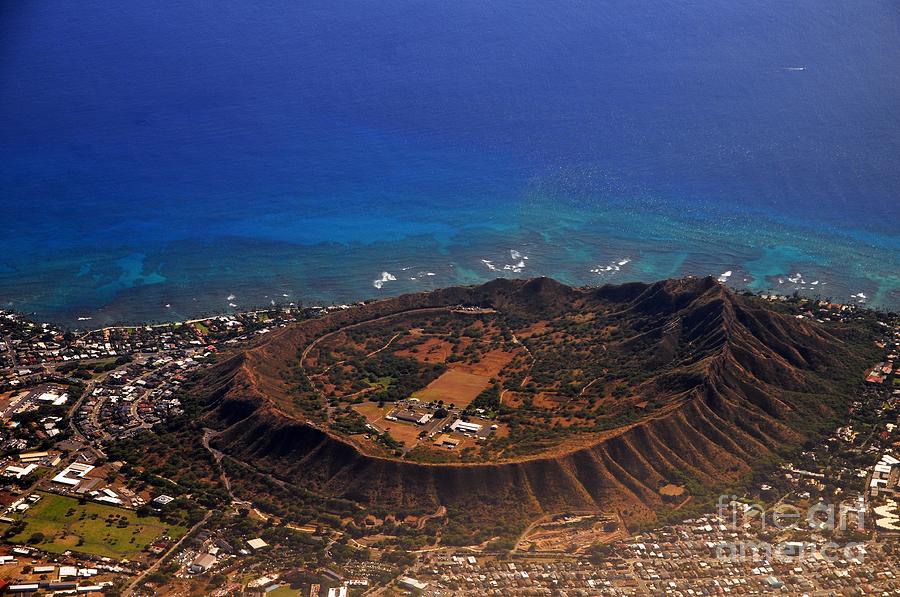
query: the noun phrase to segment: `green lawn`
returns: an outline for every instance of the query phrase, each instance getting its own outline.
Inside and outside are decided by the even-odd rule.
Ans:
[[[366,383],[371,387],[379,387],[383,390],[387,390],[391,385],[395,381],[393,377],[382,377],[375,380],[366,380]]]
[[[167,524],[152,516],[140,518],[134,511],[90,502],[82,505],[75,499],[48,493],[39,493],[43,498],[21,516],[27,525],[23,531],[8,540],[14,543],[25,543],[36,533],[42,533],[45,538],[43,542],[34,545],[43,551],[59,553],[69,550],[90,554],[121,559],[132,557],[154,541],[167,534],[176,541],[186,533],[186,528]]]

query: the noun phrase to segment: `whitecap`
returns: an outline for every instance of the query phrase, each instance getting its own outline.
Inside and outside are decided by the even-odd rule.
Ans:
[[[231,294],[226,297],[227,302],[228,301],[232,301],[236,298],[235,295]]]
[[[228,306],[232,308],[236,308],[238,306],[235,303],[231,302],[227,304],[229,305]]]
[[[600,275],[611,272],[617,272],[621,271],[621,268],[631,262],[631,259],[625,258],[614,261],[612,261],[608,264],[604,266],[598,266],[589,270],[592,273]]]
[[[383,271],[380,278],[373,281],[373,286],[377,289],[381,289],[385,283],[391,281],[395,281],[397,278],[389,272]]]
[[[489,270],[493,271],[497,271],[497,269],[493,264],[493,262],[485,259],[481,259],[482,262]]]
[[[515,273],[521,273],[525,267],[524,260],[520,260],[517,264],[508,264],[504,265],[503,269],[507,271],[511,271]]]
[[[426,276],[435,276],[436,274],[432,272],[426,272]]]

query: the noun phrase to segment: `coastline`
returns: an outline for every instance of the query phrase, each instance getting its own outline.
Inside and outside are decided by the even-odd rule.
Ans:
[[[130,330],[138,328],[151,329],[185,326],[216,320],[224,320],[259,316],[278,312],[292,316],[314,317],[337,311],[353,309],[384,300],[389,300],[408,293],[397,292],[372,296],[344,303],[304,302],[275,302],[268,305],[251,305],[244,309],[232,309],[209,313],[190,318],[148,322],[144,321],[116,322],[98,327],[74,326],[61,322],[42,320],[34,314],[15,309],[0,307],[0,316],[10,315],[20,320],[53,326],[64,332],[71,332],[83,336],[117,330]],[[746,293],[771,302],[790,301],[796,299],[814,302],[826,301],[835,306],[880,312],[894,312],[890,309],[854,300],[845,302],[797,293],[778,293],[770,289],[756,291],[746,285],[736,286],[729,283],[731,276],[708,274],[734,292]],[[599,288],[604,284],[586,284],[573,287],[579,289]],[[610,283],[621,284],[643,280],[618,279]],[[454,286],[469,287],[484,283],[479,282],[475,284],[458,284]],[[78,323],[86,323],[93,318],[79,318]],[[522,275],[512,279],[528,279],[528,276]],[[683,277],[707,277],[702,275],[688,275]],[[503,279],[502,275],[493,279]]]
[[[474,213],[455,223],[447,213],[435,212],[435,221],[455,224],[453,236],[415,235],[416,223],[399,238],[368,242],[332,242],[325,230],[316,244],[302,244],[266,238],[227,237],[215,240],[185,240],[130,247],[97,247],[87,250],[53,251],[0,272],[0,307],[33,314],[44,320],[76,327],[80,316],[102,325],[173,322],[283,303],[327,305],[485,282],[496,277],[550,276],[570,285],[591,286],[689,275],[723,277],[731,288],[832,299],[890,310],[900,308],[900,252],[893,248],[893,236],[869,243],[853,235],[833,236],[809,227],[785,227],[774,221],[749,221],[719,213],[704,221],[674,214],[670,210],[630,211],[611,201],[601,206],[527,205],[508,218],[503,205],[482,213],[483,226],[473,224]]]

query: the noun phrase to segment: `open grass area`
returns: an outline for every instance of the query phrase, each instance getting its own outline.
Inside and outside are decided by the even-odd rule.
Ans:
[[[387,390],[394,381],[395,381],[393,377],[381,377],[376,380],[367,382],[370,387],[375,387],[379,388],[383,390]]]
[[[364,402],[351,407],[357,412],[367,419],[368,422],[376,424],[384,419],[384,416],[393,410],[394,406],[390,404],[380,407],[376,403],[370,402]]]
[[[177,541],[186,533],[186,528],[167,524],[155,517],[139,517],[131,510],[89,502],[81,505],[77,499],[49,493],[39,493],[43,497],[20,517],[26,524],[25,529],[8,540],[14,543],[30,543],[41,550],[53,553],[60,553],[70,550],[94,555],[121,559],[133,557],[154,541],[166,535]],[[43,540],[36,543],[29,541],[38,533],[43,536]]]
[[[267,597],[297,597],[302,593],[296,589],[291,589],[290,585],[285,584],[279,586],[276,588],[271,590],[266,593]]]
[[[386,429],[393,438],[403,444],[409,449],[418,442],[418,434],[422,431],[422,427],[409,423],[397,421],[381,421],[380,426]]]

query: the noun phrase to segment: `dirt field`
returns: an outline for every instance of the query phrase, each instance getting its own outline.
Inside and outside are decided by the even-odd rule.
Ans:
[[[517,549],[526,550],[532,547],[540,552],[582,552],[592,545],[610,543],[628,536],[620,518],[615,514],[569,516],[562,520],[550,521],[535,525],[520,540]]]
[[[448,357],[452,354],[452,345],[444,339],[435,337],[431,337],[426,339],[416,346],[416,351],[405,349],[398,350],[394,353],[399,357],[416,359],[421,362],[440,363],[445,362]],[[421,338],[421,333],[417,335]]]
[[[17,399],[27,394],[27,391],[20,390],[16,390],[10,392],[0,393],[0,410],[4,410],[8,408],[11,402],[15,399]]]
[[[457,369],[450,369],[433,381],[424,389],[414,393],[414,397],[424,402],[443,400],[447,404],[453,404],[458,408],[464,408],[471,403],[480,392],[487,388],[490,382],[489,376],[470,373]]]
[[[461,364],[458,368],[462,371],[470,373],[492,377],[496,376],[504,366],[506,366],[513,358],[515,354],[501,350],[493,350],[488,352],[481,358],[479,362],[472,364]]]
[[[408,448],[414,447],[417,443],[419,434],[425,427],[409,423],[397,421],[389,421],[385,420],[378,423],[379,427],[386,429],[394,439],[402,443]]]
[[[540,408],[550,409],[554,409],[560,406],[560,404],[567,402],[567,398],[554,393],[540,392],[534,396],[533,401],[534,405]]]

